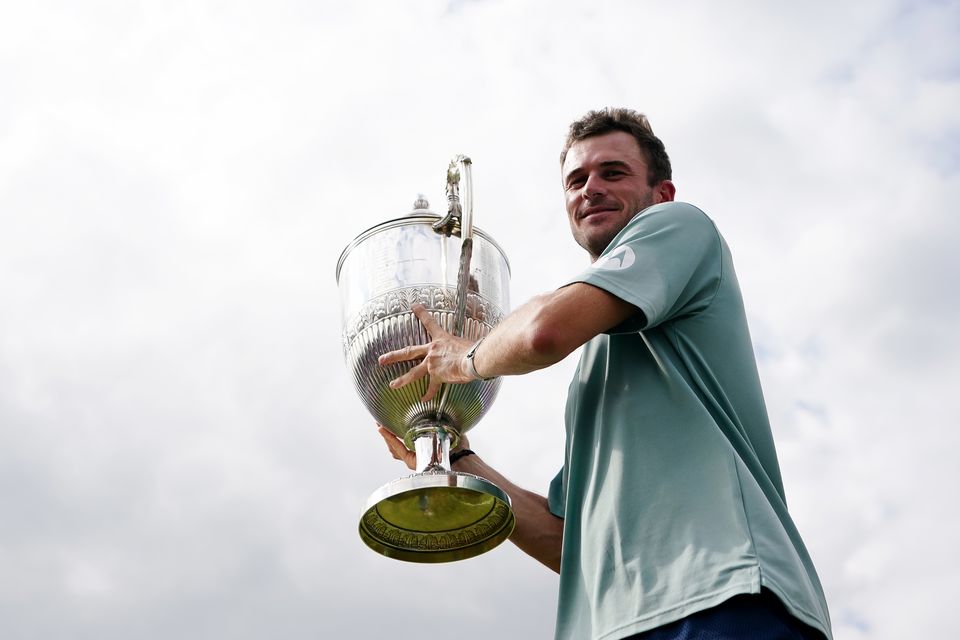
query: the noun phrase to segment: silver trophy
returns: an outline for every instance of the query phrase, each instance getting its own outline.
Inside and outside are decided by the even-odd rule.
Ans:
[[[369,547],[388,557],[415,562],[447,562],[473,557],[494,548],[511,534],[515,522],[508,495],[490,481],[477,476],[450,470],[449,452],[489,409],[499,389],[500,379],[480,380],[465,384],[444,384],[433,400],[422,402],[429,381],[425,377],[400,389],[390,389],[389,382],[407,372],[416,362],[380,366],[378,356],[406,346],[429,343],[430,337],[410,308],[416,303],[422,304],[443,329],[476,342],[497,324],[508,310],[509,264],[503,251],[488,235],[473,227],[471,161],[460,155],[451,162],[447,175],[448,213],[442,217],[429,211],[429,205],[421,196],[409,215],[379,224],[359,235],[343,251],[336,266],[343,322],[342,336],[345,359],[359,396],[376,421],[401,438],[417,458],[416,473],[390,482],[370,495],[359,524],[359,535]]]

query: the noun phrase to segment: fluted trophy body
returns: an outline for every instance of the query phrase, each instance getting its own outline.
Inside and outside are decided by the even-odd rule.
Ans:
[[[458,436],[473,427],[491,406],[500,386],[500,378],[448,386],[432,400],[420,401],[428,386],[426,377],[399,389],[390,389],[387,383],[412,368],[416,362],[405,362],[381,367],[376,360],[381,354],[406,346],[430,342],[428,335],[410,309],[417,302],[427,308],[443,328],[453,333],[457,299],[457,287],[460,238],[436,232],[431,226],[441,218],[435,215],[416,214],[380,224],[360,235],[344,252],[338,270],[342,313],[344,354],[358,394],[376,421],[411,444],[414,427],[421,422],[439,422]],[[475,228],[463,336],[473,341],[483,337],[499,322],[508,306],[509,264],[500,247],[480,230]]]
[[[419,201],[413,213],[378,225],[359,235],[342,253],[336,270],[341,299],[343,348],[346,364],[359,397],[374,419],[402,439],[417,455],[417,473],[387,483],[370,497],[361,517],[359,535],[368,546],[385,556],[415,562],[444,562],[472,557],[499,545],[511,532],[515,522],[508,495],[491,482],[477,476],[450,471],[449,449],[480,420],[493,403],[501,382],[498,378],[462,384],[445,384],[429,402],[421,400],[429,385],[426,377],[398,389],[391,389],[388,383],[411,369],[417,361],[380,366],[378,356],[408,346],[429,343],[430,337],[410,308],[421,303],[445,330],[474,341],[483,337],[503,318],[509,307],[509,264],[503,251],[488,235],[468,224],[428,212],[426,201]]]

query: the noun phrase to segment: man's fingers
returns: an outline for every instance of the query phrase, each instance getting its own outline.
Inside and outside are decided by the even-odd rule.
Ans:
[[[394,458],[403,462],[409,469],[416,470],[416,454],[408,449],[401,439],[383,426],[378,425],[380,434],[386,443],[393,457]]]
[[[381,366],[425,358],[429,350],[430,344],[408,346],[378,356],[378,362]],[[412,308],[414,313],[433,340],[446,332],[423,305],[415,304]]]
[[[417,380],[425,376],[428,372],[426,363],[420,363],[401,376],[393,380],[389,384],[390,389],[397,389]]]
[[[423,345],[413,345],[380,355],[377,362],[382,366],[419,359],[421,362],[402,375],[392,380],[389,384],[391,389],[397,389],[407,385],[428,375],[427,365],[424,360],[429,352],[432,343]],[[435,342],[439,334],[443,336],[446,332],[423,305],[416,304],[412,306],[413,312]],[[434,383],[431,379],[427,390],[422,399],[426,402],[436,396],[441,383]]]
[[[423,358],[426,354],[428,350],[428,345],[413,345],[383,354],[378,358],[378,362],[381,366],[386,365]]]
[[[432,377],[429,382],[427,391],[425,393],[423,397],[422,395],[421,401],[426,402],[430,401],[435,397],[439,390],[441,383],[435,382]]]
[[[444,330],[430,314],[428,310],[423,305],[415,304],[412,308],[413,312],[423,325],[431,337],[434,341],[440,333],[445,333]]]
[[[400,439],[384,427],[380,426],[378,429],[381,436],[384,440],[388,448],[395,459],[402,460],[407,451],[406,447]]]

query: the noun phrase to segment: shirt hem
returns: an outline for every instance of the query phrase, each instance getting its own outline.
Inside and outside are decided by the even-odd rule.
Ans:
[[[790,614],[795,618],[804,624],[822,633],[829,640],[833,640],[832,630],[819,616],[809,611],[794,604],[790,598],[785,595],[786,591],[781,589],[779,585],[765,580],[761,580],[762,586],[777,597]]]
[[[599,635],[593,637],[593,640],[618,640],[671,623],[703,610],[716,606],[733,597],[741,594],[760,593],[762,587],[758,571],[756,576],[750,580],[707,595],[701,596],[670,608],[661,610],[642,617],[636,618],[630,622]]]

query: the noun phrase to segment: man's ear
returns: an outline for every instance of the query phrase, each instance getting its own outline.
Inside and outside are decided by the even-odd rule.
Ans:
[[[659,199],[658,202],[668,202],[673,201],[676,193],[676,188],[671,180],[664,180],[659,183],[655,189],[655,192]]]

